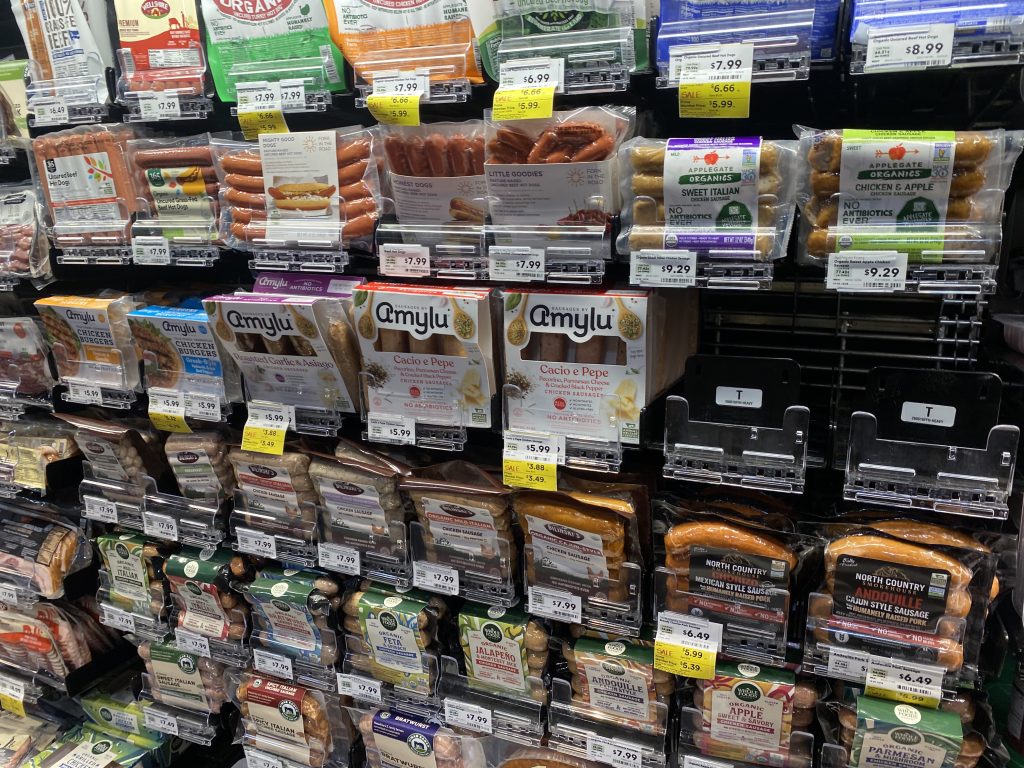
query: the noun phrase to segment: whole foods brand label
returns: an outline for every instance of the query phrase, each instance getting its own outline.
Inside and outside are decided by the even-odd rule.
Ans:
[[[710,734],[712,741],[708,754],[724,757],[741,757],[735,754],[738,747],[748,758],[754,758],[750,748],[766,750],[777,750],[787,745],[792,724],[791,703],[793,691],[793,684],[775,684],[734,678],[726,688],[715,687],[704,695],[710,695]],[[727,748],[721,752],[717,751],[714,742],[720,742]]]
[[[509,401],[509,429],[590,436],[606,440],[616,435],[626,444],[639,444],[639,413],[646,404],[647,341],[646,337],[647,301],[646,294],[585,295],[506,292],[504,299],[504,329],[507,362],[506,383],[517,386],[519,393]]]
[[[779,610],[788,610],[788,594],[773,592],[773,590],[789,590],[789,568],[787,562],[763,556],[751,555],[732,550],[723,550],[697,544],[691,548],[688,590],[692,593],[770,607]]]
[[[130,535],[115,541],[104,540],[102,548],[113,590],[118,593],[133,600],[149,600],[149,582],[146,562],[143,557],[143,543]]]
[[[856,768],[898,768],[908,766],[916,768],[952,768],[961,749],[963,741],[963,730],[956,713],[921,709],[912,705],[860,697],[857,706],[857,727],[853,742],[850,764]]]
[[[663,175],[663,189],[666,225],[710,230],[742,230],[752,234],[757,225],[759,172],[761,141],[759,137],[728,137],[724,138],[669,139],[666,148]]]
[[[201,559],[187,559],[179,555],[170,557],[165,567],[167,577],[174,592],[184,608],[179,612],[177,622],[178,627],[208,638],[223,640],[227,638],[229,627],[229,620],[221,604],[219,591],[214,583],[224,563],[219,558],[205,561]]]
[[[904,564],[860,558],[843,554],[837,558],[834,577],[834,614],[922,632],[935,633],[940,617],[945,615],[951,588],[949,572]]]
[[[491,621],[480,617],[460,615],[459,619],[463,638],[463,647],[467,654],[467,670],[472,680],[504,689],[520,691],[525,690],[526,649],[524,639],[525,625],[516,626],[502,622]],[[518,639],[509,635],[514,631],[520,632]]]
[[[434,748],[434,742],[440,725],[423,723],[396,712],[384,710],[378,712],[373,716],[372,729],[382,768],[436,768],[437,763]]]
[[[535,565],[541,567],[564,573],[589,583],[596,578],[608,578],[609,572],[602,539],[600,535],[583,531],[526,514],[526,518]]]
[[[55,222],[59,224],[82,222],[108,221],[114,223],[124,218],[119,202],[110,160],[106,152],[97,152],[63,157],[47,158],[44,162],[46,181]]]
[[[208,195],[203,169],[197,166],[184,167],[156,168],[144,170],[144,177],[155,207],[161,220],[184,219],[201,226],[203,222],[212,221],[213,217],[212,199]]]
[[[429,673],[425,671],[421,653],[419,615],[426,603],[396,595],[367,592],[360,599],[358,609],[363,636],[370,647],[373,676],[384,681],[413,688],[426,686],[429,682]]]
[[[388,522],[377,491],[372,485],[336,480],[321,476],[315,478],[319,487],[319,493],[330,516],[331,525],[346,530],[367,534],[387,535],[388,531]]]
[[[301,708],[303,698],[306,694],[306,689],[261,677],[254,677],[250,682],[246,692],[246,701],[248,705],[248,721],[260,734],[292,743],[305,745],[306,741]]]
[[[112,764],[118,764],[119,756],[112,739],[100,739],[95,741],[87,739],[61,758],[57,764],[61,768],[106,768]]]
[[[606,712],[645,722],[651,719],[651,692],[653,688],[653,651],[617,641],[592,643],[588,641],[579,641],[575,647],[575,656],[580,676],[587,682],[584,697],[593,706]]]
[[[276,579],[268,577],[259,579],[250,585],[249,596],[256,599],[254,606],[263,620],[271,647],[287,649],[289,655],[312,657],[318,656],[321,639],[319,630],[315,623],[315,618],[307,606],[308,597],[313,590],[312,582],[306,583],[289,579]]]
[[[841,236],[843,227],[894,224],[925,227],[943,224],[946,219],[955,153],[955,132],[893,131],[871,131],[845,129],[843,133],[838,204],[838,226]]]
[[[199,669],[200,658],[192,654],[183,652],[171,645],[154,644],[150,646],[151,661],[154,677],[154,687],[162,703],[195,711],[209,711],[209,705],[205,693],[205,688]]]

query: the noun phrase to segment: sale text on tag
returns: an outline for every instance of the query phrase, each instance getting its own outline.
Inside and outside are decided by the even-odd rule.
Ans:
[[[150,389],[148,393],[149,399],[149,406],[148,410],[151,421],[158,430],[177,433],[190,433],[191,431],[185,420],[186,410],[184,393],[176,391],[157,389]]]
[[[276,455],[283,455],[284,443],[288,427],[294,424],[294,408],[279,403],[257,402],[249,402],[248,407],[248,417],[243,432],[242,449],[245,450]]]
[[[283,113],[281,87],[279,83],[265,83],[240,84],[236,87],[238,120],[244,136],[248,140],[256,140],[260,134],[289,132]]]
[[[714,676],[718,651],[721,645],[722,625],[705,619],[672,612],[662,611],[658,617],[658,628],[655,640],[655,668],[672,674],[699,679],[709,679]]]
[[[507,430],[504,436],[503,465],[503,483],[511,487],[532,488],[542,490],[557,490],[557,465],[564,462],[564,436],[546,435],[523,433]]]
[[[750,42],[733,44],[680,46],[672,50],[670,62],[670,70],[674,78],[678,78],[679,116],[701,118],[745,118],[749,116],[753,55],[753,46]]]
[[[555,86],[538,86],[540,87],[499,88],[494,95],[492,118],[497,121],[519,119],[548,118],[552,117]]]

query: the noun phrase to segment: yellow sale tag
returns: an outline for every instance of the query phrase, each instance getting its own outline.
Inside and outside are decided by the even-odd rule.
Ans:
[[[506,486],[553,491],[557,490],[556,473],[558,464],[552,463],[545,463],[505,457],[503,461],[503,481]]]
[[[496,121],[533,118],[551,118],[553,111],[553,103],[556,86],[511,88],[507,89],[500,88],[496,91],[494,96],[492,118]]]
[[[407,126],[420,126],[420,95],[393,94],[372,94],[367,97],[367,107],[378,123]]]
[[[659,670],[680,676],[698,679],[711,679],[715,674],[717,650],[687,646],[656,639],[654,653],[654,667]]]
[[[944,678],[944,670],[940,667],[893,659],[883,658],[872,655],[869,659],[865,676],[865,695],[911,704],[921,707],[938,708],[942,698],[942,686]]]
[[[155,412],[151,410],[149,413],[150,419],[153,424],[158,430],[163,431],[177,433],[191,433],[191,430],[187,424],[183,415],[175,413],[171,413]]]
[[[0,708],[13,714],[19,717],[25,717],[26,713],[24,705],[24,701],[20,698],[4,692],[0,692]]]
[[[262,427],[246,425],[244,428],[241,446],[243,450],[276,455],[282,455],[286,436],[287,428]]]
[[[241,129],[246,140],[257,140],[260,134],[287,133],[289,132],[283,113],[280,109],[268,109],[270,110],[246,111],[239,110],[238,118]]]
[[[740,82],[710,83],[679,84],[679,116],[698,118],[749,118],[751,82]]]

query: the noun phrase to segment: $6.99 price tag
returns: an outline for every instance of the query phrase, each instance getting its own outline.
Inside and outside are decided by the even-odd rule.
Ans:
[[[941,667],[897,660],[872,655],[868,662],[865,684],[865,693],[870,696],[904,702],[923,707],[938,708],[942,697],[942,685],[944,673]]]

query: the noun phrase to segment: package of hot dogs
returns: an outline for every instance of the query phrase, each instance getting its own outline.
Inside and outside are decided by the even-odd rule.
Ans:
[[[52,271],[49,259],[49,242],[41,223],[41,208],[36,188],[27,184],[0,185],[0,281],[25,278],[40,288],[52,279]]]
[[[134,139],[128,142],[127,147],[131,176],[140,212],[148,212],[150,218],[183,226],[206,227],[216,236],[215,224],[219,207],[218,196],[219,185],[210,147],[210,134],[204,133],[196,136]]]

